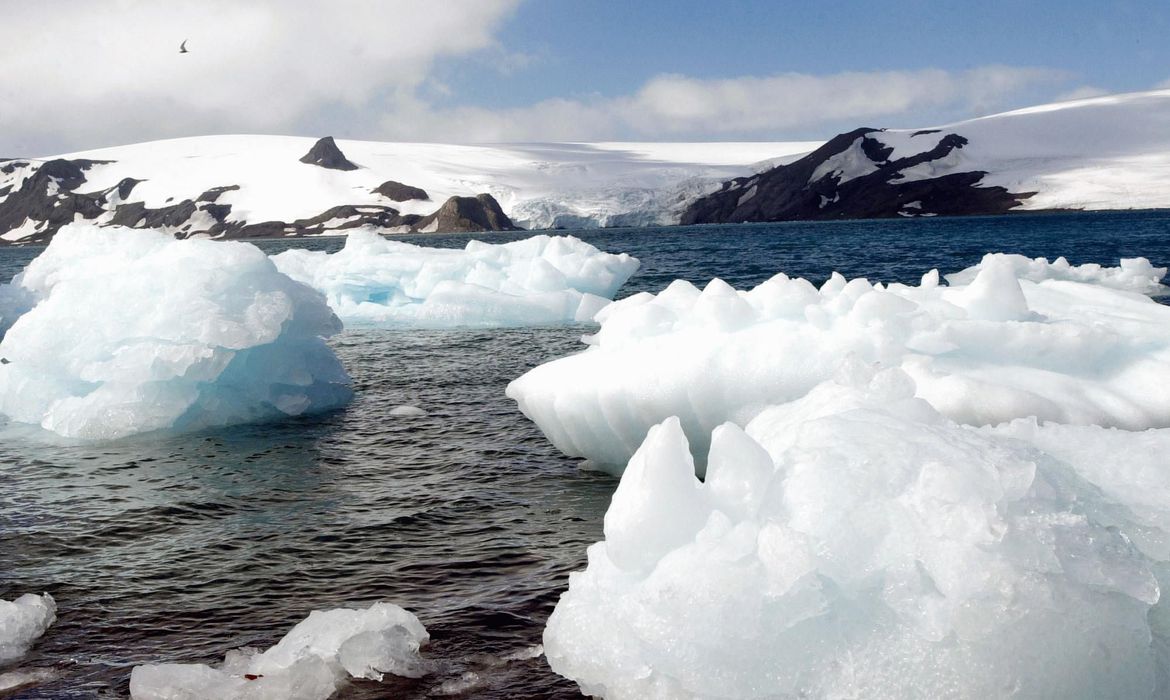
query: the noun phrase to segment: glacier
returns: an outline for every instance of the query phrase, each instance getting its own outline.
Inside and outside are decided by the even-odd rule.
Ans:
[[[11,601],[0,599],[0,666],[19,659],[27,652],[32,645],[56,620],[56,603],[50,594],[46,593],[42,595],[24,594]]]
[[[324,293],[330,306],[347,323],[423,326],[428,327],[474,326],[486,327],[559,324],[590,321],[638,268],[640,261],[626,254],[610,255],[574,237],[540,235],[500,245],[470,240],[463,249],[430,248],[386,239],[372,229],[350,233],[342,250],[335,253],[292,249],[271,257],[278,270]]]
[[[257,247],[244,243],[176,239],[162,232],[76,224],[62,229],[51,245],[0,291],[0,313],[9,324],[5,307],[20,310],[0,342],[0,413],[14,421],[33,424],[69,438],[113,439],[156,430],[189,430],[297,416],[341,407],[353,397],[349,377],[325,339],[341,330],[341,323],[318,292],[287,277]]]
[[[427,631],[413,614],[396,605],[382,602],[363,610],[344,608],[313,612],[284,636],[277,644],[265,651],[248,648],[228,652],[223,663],[216,667],[203,664],[157,664],[136,666],[130,676],[130,693],[134,700],[322,700],[331,697],[350,677],[381,681],[385,673],[411,678],[424,676],[427,667],[418,650],[430,640]]]
[[[553,670],[576,681],[586,694],[610,699],[639,698],[909,697],[1164,698],[1168,688],[1170,621],[1159,591],[1168,581],[1167,429],[1132,432],[1095,426],[1065,426],[1024,419],[990,429],[957,424],[915,394],[915,381],[906,371],[849,359],[837,376],[792,402],[765,408],[744,429],[732,423],[719,424],[710,437],[705,481],[700,483],[682,423],[672,416],[652,428],[625,470],[604,520],[604,540],[589,547],[587,569],[573,574],[544,631],[545,653]]]
[[[609,305],[595,316],[601,327],[582,352],[542,364],[511,383],[506,392],[562,453],[585,459],[587,465],[620,474],[650,427],[676,415],[695,454],[697,471],[702,476],[712,431],[727,420],[743,426],[768,406],[797,400],[836,374],[847,359],[901,369],[913,379],[917,394],[953,422],[980,426],[1033,416],[1043,421],[1133,429],[1170,427],[1170,392],[1150,390],[1170,378],[1170,309],[1146,296],[1166,291],[1159,281],[1167,272],[1143,259],[1124,260],[1115,268],[990,253],[975,267],[949,276],[947,285],[933,269],[916,286],[848,280],[836,274],[818,288],[806,280],[779,274],[749,291],[736,290],[717,278],[701,289],[679,279],[657,294],[639,293]]]

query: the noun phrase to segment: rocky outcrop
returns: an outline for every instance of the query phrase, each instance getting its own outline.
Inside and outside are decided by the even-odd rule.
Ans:
[[[358,166],[347,159],[337,145],[332,136],[327,136],[318,140],[309,151],[299,160],[303,163],[315,165],[324,168],[345,171],[357,170]]]
[[[421,232],[458,232],[503,231],[519,230],[504,212],[496,200],[490,194],[485,193],[472,197],[451,197],[435,212],[416,222],[413,228]]]
[[[896,150],[881,139],[882,130],[863,128],[838,135],[802,159],[749,177],[742,177],[723,183],[720,190],[696,200],[684,212],[679,223],[685,224],[898,217],[999,214],[1008,212],[1035,193],[1012,193],[1001,187],[980,187],[985,171],[954,172],[955,156],[969,143],[962,135],[934,130],[917,131],[908,138],[924,142],[908,149],[914,154],[891,159]],[[946,174],[934,176],[932,164],[946,160]]]
[[[151,208],[141,201],[129,201],[142,180],[127,176],[111,188],[90,192],[79,191],[86,183],[86,172],[103,161],[57,159],[43,162],[24,160],[0,161],[0,243],[46,243],[64,225],[78,221],[90,221],[98,224],[165,230],[181,238],[198,235],[230,239],[321,235],[368,226],[394,233],[517,230],[495,199],[485,193],[475,197],[452,197],[431,215],[403,214],[393,207],[367,204],[338,204],[315,216],[291,221],[248,221],[233,216],[232,203],[221,201],[224,194],[241,189],[236,185],[213,187],[192,198],[169,198],[165,206]],[[390,180],[380,188],[409,200],[426,199],[424,190]]]
[[[414,200],[429,200],[430,198],[426,191],[420,188],[411,186],[392,180],[388,180],[380,185],[372,191],[374,193],[396,202],[402,202]]]

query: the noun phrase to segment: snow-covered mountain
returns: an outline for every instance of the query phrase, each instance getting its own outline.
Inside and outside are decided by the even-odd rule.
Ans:
[[[683,214],[681,223],[698,223],[1002,213],[1017,210],[1170,208],[1170,89],[1063,102],[1023,109],[930,129],[883,130],[865,128],[841,134],[803,158],[761,174],[727,181],[718,192],[694,201]]]
[[[528,228],[569,228],[676,223],[684,206],[728,178],[760,171],[807,153],[819,143],[576,143],[481,146],[353,141],[272,136],[207,136],[138,144],[37,159],[0,160],[0,240],[25,243],[46,241],[61,225],[78,220],[166,230],[182,237],[199,234],[225,238],[322,234],[368,225],[399,232],[500,229],[516,224]]]

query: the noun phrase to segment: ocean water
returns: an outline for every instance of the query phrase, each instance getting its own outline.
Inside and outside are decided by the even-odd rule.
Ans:
[[[349,329],[332,342],[355,382],[357,397],[348,409],[316,418],[181,436],[148,436],[100,445],[66,443],[30,428],[0,425],[0,598],[49,590],[59,603],[59,619],[20,666],[54,668],[57,679],[14,695],[21,698],[125,698],[130,668],[148,662],[214,662],[238,646],[268,647],[313,609],[391,601],[416,613],[433,637],[426,654],[435,670],[423,679],[355,683],[340,698],[425,698],[462,688],[461,696],[478,698],[579,697],[573,684],[550,673],[541,658],[505,662],[503,657],[539,644],[543,625],[572,571],[583,567],[587,545],[601,538],[602,517],[616,482],[558,454],[502,393],[507,382],[539,363],[578,350],[587,326],[553,328],[452,331]],[[738,287],[753,286],[779,271],[821,282],[835,269],[850,277],[913,283],[930,268],[956,272],[992,250],[1116,265],[1117,258],[1144,255],[1157,265],[1170,265],[1170,212],[1140,212],[590,231],[572,233],[606,250],[632,253],[644,267],[618,295],[658,290],[677,277],[701,284],[717,276]],[[0,277],[7,279],[37,254],[36,249],[0,248]],[[260,242],[269,253],[295,246],[334,250],[340,238]],[[413,236],[405,240],[439,246],[463,246],[469,236]],[[394,418],[389,411],[401,403],[423,407],[423,418]],[[497,243],[530,234],[494,234],[475,237]]]

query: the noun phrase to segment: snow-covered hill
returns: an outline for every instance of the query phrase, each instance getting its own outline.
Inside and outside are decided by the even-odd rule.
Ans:
[[[720,191],[698,200],[683,214],[682,223],[693,223],[997,213],[1013,210],[1170,208],[1170,89],[1078,100],[1033,107],[935,128],[894,130],[861,129],[839,135],[805,157],[755,177],[745,177],[726,182]]]
[[[249,235],[327,232],[365,221],[387,228],[429,229],[415,221],[402,222],[384,210],[389,207],[399,217],[426,217],[451,198],[491,194],[514,223],[527,228],[581,227],[674,223],[686,204],[733,176],[748,174],[803,155],[819,143],[575,143],[478,146],[340,140],[336,144],[356,169],[340,170],[300,161],[315,143],[311,138],[272,136],[206,136],[138,144],[37,159],[0,160],[0,237],[11,242],[44,240],[49,213],[31,209],[57,208],[65,190],[90,195],[95,199],[69,203],[81,218],[128,225],[152,225],[184,236],[210,230],[218,223],[252,224]],[[4,199],[19,195],[24,183],[51,162],[57,170],[26,199],[18,213],[3,217]],[[393,199],[376,191],[389,182],[425,191],[426,199]],[[129,215],[172,208],[171,213],[155,214],[148,224],[104,212],[135,204]],[[255,229],[263,222],[301,222],[297,227]]]

